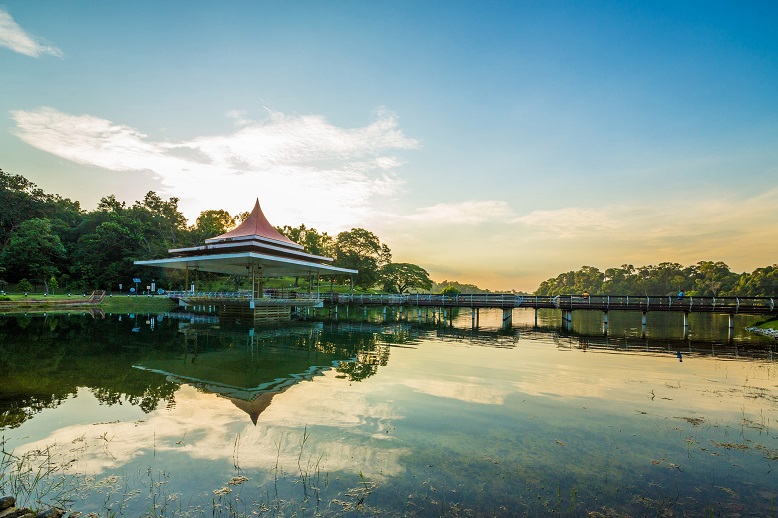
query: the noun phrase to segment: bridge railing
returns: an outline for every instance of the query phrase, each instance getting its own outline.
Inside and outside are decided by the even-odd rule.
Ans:
[[[685,311],[692,312],[697,311],[731,313],[757,313],[766,314],[775,312],[776,308],[775,299],[770,297],[707,297],[685,296],[681,298],[674,296],[637,296],[615,295],[560,295],[552,298],[554,307],[561,309],[596,309],[619,310],[668,311]],[[543,296],[535,307],[549,307],[543,304]],[[531,304],[536,297],[527,297],[525,301]]]
[[[342,304],[367,305],[398,305],[421,306],[450,307],[497,307],[506,308],[519,307],[523,298],[512,294],[465,294],[453,295],[431,294],[407,294],[403,295],[393,294],[339,294],[329,293],[321,295],[323,299],[331,303]]]
[[[263,299],[294,299],[321,300],[335,304],[372,305],[399,305],[437,307],[467,307],[514,308],[518,307],[537,308],[610,310],[671,311],[769,314],[776,313],[775,297],[707,297],[685,296],[680,299],[676,296],[591,295],[523,296],[507,293],[443,295],[439,294],[377,294],[309,293],[269,289],[264,291]],[[193,298],[215,300],[252,299],[251,291],[225,292],[183,292],[166,292],[166,296],[173,298]]]

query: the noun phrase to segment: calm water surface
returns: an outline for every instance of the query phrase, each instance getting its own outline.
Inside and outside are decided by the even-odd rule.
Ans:
[[[533,328],[534,313],[516,310],[513,330],[500,332],[501,311],[481,311],[479,330],[472,331],[470,311],[458,315],[452,326],[429,323],[412,312],[402,321],[379,322],[380,315],[351,314],[351,320],[299,322],[282,327],[255,329],[219,325],[218,321],[146,315],[0,317],[0,432],[4,444],[2,490],[27,499],[66,503],[71,509],[103,515],[209,516],[350,514],[503,516],[534,515],[771,516],[778,505],[778,378],[772,342],[740,330],[754,319],[738,320],[734,340],[726,339],[726,317],[692,318],[688,340],[673,315],[650,317],[646,337],[641,337],[640,315],[611,313],[609,336],[602,336],[600,314],[576,314],[573,333],[561,333],[555,312],[541,313],[540,328]]]

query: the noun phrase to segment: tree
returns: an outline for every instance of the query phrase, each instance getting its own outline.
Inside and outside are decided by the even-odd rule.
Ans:
[[[383,282],[385,291],[402,294],[412,288],[427,290],[431,290],[433,283],[427,271],[421,267],[410,263],[391,263],[384,266],[381,271],[381,278]]]
[[[65,259],[65,249],[57,235],[52,232],[51,223],[46,219],[34,218],[21,223],[12,234],[8,244],[0,255],[0,263],[4,265],[11,279],[28,278],[42,282],[48,292],[48,279],[59,272],[57,265]]]
[[[52,275],[48,281],[48,289],[50,289],[52,293],[55,293],[56,289],[60,286],[55,276]]]
[[[143,202],[137,202],[122,214],[122,222],[127,226],[139,226],[142,238],[148,252],[148,258],[166,255],[168,249],[178,247],[188,235],[188,231],[185,218],[178,210],[178,198],[173,197],[166,201],[162,200],[155,192],[151,191],[145,195]]]
[[[441,294],[446,295],[459,295],[461,292],[457,287],[452,284],[447,286],[442,290],[441,289]]]
[[[33,290],[33,287],[29,280],[25,278],[23,278],[18,282],[17,287],[17,291],[27,293]]]
[[[433,291],[438,293],[455,294],[472,294],[491,293],[491,290],[480,288],[474,284],[462,283],[455,281],[445,280],[439,283],[433,283]]]
[[[581,293],[586,292],[594,294],[598,293],[602,293],[602,289],[604,278],[604,274],[597,268],[589,266],[582,266],[579,270],[574,273],[574,282],[572,288],[572,293]]]
[[[724,263],[720,261],[716,262],[710,261],[699,261],[695,268],[696,273],[695,277],[695,293],[699,296],[719,296],[720,293],[726,293],[732,289],[740,276],[731,272],[728,266]]]
[[[762,268],[758,268],[750,273],[745,273],[741,275],[729,295],[754,296],[775,296],[778,292],[778,263],[774,265]]]
[[[94,231],[80,237],[73,255],[73,263],[72,272],[87,288],[94,289],[115,287],[125,279],[131,278],[137,274],[138,268],[132,262],[143,255],[144,249],[142,238],[139,227],[132,228],[116,221],[104,221]]]
[[[617,268],[609,268],[605,270],[603,277],[603,293],[610,294],[621,294],[630,295],[635,294],[634,282],[635,276],[635,267],[630,264],[624,264]]]
[[[379,282],[381,269],[387,264],[391,262],[391,250],[385,245],[380,243],[379,238],[373,233],[361,228],[356,228],[338,234],[334,248],[335,259],[333,264],[340,267],[359,270],[354,281],[356,285],[365,288],[370,288]]]
[[[275,227],[279,232],[293,241],[303,246],[304,250],[308,253],[321,256],[329,257],[333,254],[334,239],[325,232],[320,233],[314,228],[307,228],[303,223],[298,227],[292,227],[287,225],[282,227]]]
[[[19,175],[11,175],[0,170],[0,254],[7,247],[13,234],[23,222],[36,218],[49,220],[52,232],[58,236],[63,245],[67,246],[69,233],[78,225],[83,215],[78,202],[74,202],[56,195],[47,194],[33,183]]]
[[[235,219],[227,212],[223,210],[208,210],[200,213],[196,221],[196,225],[194,229],[196,236],[202,240],[220,235],[226,232],[235,226]]]

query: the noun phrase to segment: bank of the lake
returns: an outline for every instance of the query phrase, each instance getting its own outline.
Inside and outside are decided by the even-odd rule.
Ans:
[[[87,304],[88,297],[67,295],[50,295],[46,296],[40,295],[6,295],[4,300],[0,301],[0,313],[30,312],[79,311],[91,308],[99,308],[108,313],[150,313],[171,311],[178,306],[175,302],[165,296],[106,296],[104,300],[97,304]]]

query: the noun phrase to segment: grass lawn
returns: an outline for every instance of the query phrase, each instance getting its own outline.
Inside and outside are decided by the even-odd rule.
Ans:
[[[103,302],[97,306],[108,312],[136,312],[141,313],[170,311],[176,307],[176,303],[165,297],[155,296],[124,296],[106,296]],[[75,295],[56,295],[30,294],[26,297],[22,294],[7,295],[3,296],[9,299],[13,306],[27,310],[57,308],[58,302],[69,301],[86,301],[90,296],[84,297],[80,294]],[[0,301],[0,306],[4,305]]]
[[[764,329],[774,329],[778,330],[778,319],[774,319],[760,324],[757,327]]]
[[[150,313],[171,311],[177,307],[177,303],[166,297],[162,296],[124,296],[107,296],[99,306],[105,311],[111,313]]]

